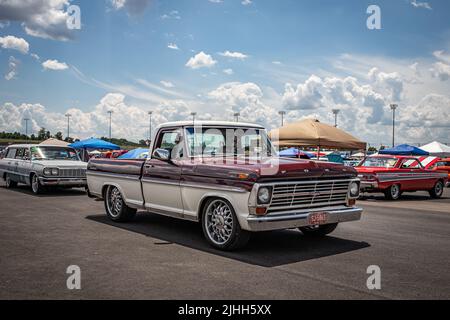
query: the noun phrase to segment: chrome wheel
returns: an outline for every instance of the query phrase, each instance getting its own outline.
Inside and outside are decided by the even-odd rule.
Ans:
[[[398,185],[392,185],[390,190],[392,199],[397,199],[400,195],[400,189]]]
[[[440,182],[436,183],[434,193],[435,191],[435,193],[439,198],[442,195],[443,191],[443,183],[439,181]]]
[[[40,190],[38,189],[40,188],[39,181],[37,175],[33,175],[31,187],[32,187],[32,191],[36,194],[39,193]]]
[[[9,188],[11,187],[11,180],[9,176],[7,174],[6,177],[6,187]]]
[[[109,213],[112,217],[117,218],[120,214],[122,210],[123,203],[123,199],[121,194],[119,190],[115,187],[110,187],[109,190],[107,201],[107,206]]]
[[[221,200],[214,200],[207,207],[204,221],[206,232],[210,240],[214,243],[218,245],[222,245],[226,243],[230,240],[233,231],[234,219],[233,214],[231,209],[227,203]]]

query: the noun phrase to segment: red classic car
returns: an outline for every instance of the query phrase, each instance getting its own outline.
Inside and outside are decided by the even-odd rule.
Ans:
[[[442,159],[439,159],[428,166],[426,167],[432,170],[437,171],[447,172],[449,181],[447,184],[448,187],[450,187],[450,158],[446,158]]]
[[[446,173],[425,168],[418,157],[410,156],[379,155],[367,157],[355,168],[361,181],[361,192],[384,192],[386,199],[397,200],[403,192],[428,191],[433,198],[441,198],[444,188],[448,181],[448,177]],[[437,160],[428,158],[424,162],[432,162]]]

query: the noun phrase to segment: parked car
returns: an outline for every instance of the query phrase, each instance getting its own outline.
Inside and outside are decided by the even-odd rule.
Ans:
[[[82,162],[73,148],[68,147],[47,145],[43,146],[39,145],[30,145],[22,144],[20,145],[12,145],[7,148],[5,157],[0,160],[0,175],[6,182],[6,188],[12,188],[16,187],[18,183],[29,185],[34,194],[40,194],[47,186],[64,187],[86,187],[86,171],[87,163]]]
[[[447,173],[448,177],[447,187],[450,187],[450,158],[443,158],[445,159],[440,159],[429,166],[429,169],[436,171],[445,172]]]
[[[355,200],[359,195],[359,183],[356,170],[339,164],[323,163],[308,160],[279,158],[273,148],[264,128],[258,125],[241,123],[207,122],[185,122],[166,123],[158,128],[150,148],[152,157],[145,159],[91,159],[88,165],[87,178],[89,196],[104,199],[106,214],[112,220],[118,222],[131,221],[138,209],[182,219],[200,222],[207,241],[216,248],[230,250],[244,246],[248,240],[251,232],[297,228],[307,235],[323,236],[334,231],[338,223],[360,219],[362,209],[355,206]]]
[[[400,198],[403,192],[428,191],[431,197],[438,198],[442,196],[444,188],[448,180],[447,174],[440,172],[424,168],[419,158],[410,156],[379,155],[367,157],[355,168],[358,172],[358,176],[361,180],[361,191],[370,193],[379,192],[384,193],[386,198],[392,200],[396,200]]]

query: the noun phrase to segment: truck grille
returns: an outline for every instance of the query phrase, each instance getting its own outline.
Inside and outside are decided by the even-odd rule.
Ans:
[[[271,203],[268,209],[268,213],[298,209],[303,209],[318,208],[333,205],[345,205],[349,186],[351,180],[331,180],[326,181],[309,181],[285,184],[276,184],[273,188],[273,195]]]
[[[59,169],[59,177],[78,178],[85,178],[86,176],[86,169]]]

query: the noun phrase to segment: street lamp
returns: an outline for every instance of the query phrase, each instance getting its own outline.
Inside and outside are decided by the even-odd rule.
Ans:
[[[238,122],[239,122],[240,113],[239,112],[235,112],[237,113],[234,113],[235,121]]]
[[[394,149],[395,145],[395,111],[398,107],[398,105],[396,104],[390,104],[390,107],[393,113],[392,124],[392,146]]]
[[[197,113],[195,112],[191,112],[190,115],[191,115],[193,120],[192,120],[194,124]]]
[[[334,114],[335,120],[335,125],[333,126],[337,127],[337,117],[340,111],[339,109],[332,109],[332,113]]]
[[[22,119],[25,121],[26,133],[27,139],[28,137],[28,121],[30,121],[30,119],[28,118],[24,118],[26,119]]]
[[[151,141],[152,135],[152,117],[153,111],[148,111],[149,119],[149,141]]]
[[[70,136],[70,118],[72,115],[68,113],[64,115],[67,117],[67,138],[71,137]]]
[[[113,111],[111,110],[106,112],[109,114],[109,140],[113,139],[112,138],[112,117]]]
[[[279,111],[279,115],[281,116],[281,126],[284,126],[284,116],[286,113],[286,111]]]

